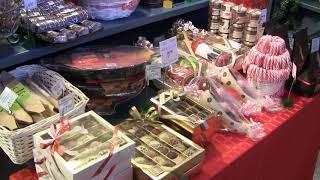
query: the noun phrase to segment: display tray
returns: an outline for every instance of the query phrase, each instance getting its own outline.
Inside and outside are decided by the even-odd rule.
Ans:
[[[136,179],[167,179],[181,177],[192,174],[197,172],[201,166],[205,153],[204,149],[165,125],[151,123],[143,121],[132,121],[128,120],[117,126],[126,132],[127,136],[131,138],[136,144],[136,150],[131,160],[135,170],[134,175]]]

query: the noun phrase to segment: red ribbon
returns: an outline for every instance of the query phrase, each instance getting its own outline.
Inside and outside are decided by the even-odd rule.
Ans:
[[[57,150],[58,153],[61,157],[64,153],[64,152],[62,148],[58,139],[58,137],[70,129],[69,121],[62,116],[60,118],[60,127],[58,131],[57,128],[56,124],[52,124],[50,127],[50,132],[53,138],[54,139],[49,140],[45,143],[40,143],[40,147],[41,149],[45,149],[50,146],[50,150],[51,156],[54,156],[54,152]]]
[[[109,150],[109,155],[106,159],[100,166],[97,170],[91,177],[91,179],[99,175],[112,158],[115,147],[115,146],[114,142],[112,142],[112,143]],[[114,170],[116,166],[117,165],[113,165],[109,170],[105,177],[104,176],[104,180],[106,180],[111,174]],[[112,141],[118,136],[118,128],[115,128],[114,131],[113,138],[112,138],[113,140]]]

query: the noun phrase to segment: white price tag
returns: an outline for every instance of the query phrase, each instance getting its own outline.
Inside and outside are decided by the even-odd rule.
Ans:
[[[161,64],[155,63],[156,64],[151,64],[146,66],[146,80],[160,79],[161,77]]]
[[[0,106],[6,110],[6,111],[10,112],[10,109],[13,104],[17,98],[19,96],[16,93],[7,87],[5,87],[4,91],[1,93],[0,98]]]
[[[261,15],[259,20],[259,24],[262,25],[265,23],[266,23],[267,19],[267,9],[262,9],[261,11]]]
[[[313,53],[319,51],[320,41],[320,37],[319,37],[312,39],[311,49],[311,53]]]
[[[293,63],[292,72],[292,76],[295,80],[296,79],[297,69],[297,65],[296,67],[295,63]]]
[[[37,0],[24,0],[24,8],[27,10],[29,10],[37,7]]]
[[[75,104],[73,98],[74,100],[74,94],[70,94],[64,97],[59,100],[59,112],[61,115],[65,115],[66,113],[70,111],[74,108]]]
[[[51,87],[50,92],[51,90],[51,94],[54,98],[58,99],[63,93],[65,89],[64,83],[60,81],[58,81]]]
[[[159,43],[160,49],[160,53],[162,61],[162,67],[166,67],[178,61],[177,43],[177,39],[175,35],[174,37],[170,38]]]

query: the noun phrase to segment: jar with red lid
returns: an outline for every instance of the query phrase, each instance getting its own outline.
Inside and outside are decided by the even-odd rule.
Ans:
[[[231,20],[232,16],[232,12],[231,11],[234,6],[234,4],[230,2],[226,2],[221,5],[221,10],[220,15],[222,18]]]

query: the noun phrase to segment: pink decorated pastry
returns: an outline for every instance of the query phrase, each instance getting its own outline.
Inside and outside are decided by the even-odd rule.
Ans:
[[[292,65],[290,58],[290,54],[286,48],[285,43],[283,39],[277,36],[266,35],[260,38],[256,46],[253,47],[245,58],[243,65],[243,71],[247,74],[247,78],[258,82],[269,83],[277,83],[282,82],[288,79],[291,73]]]

